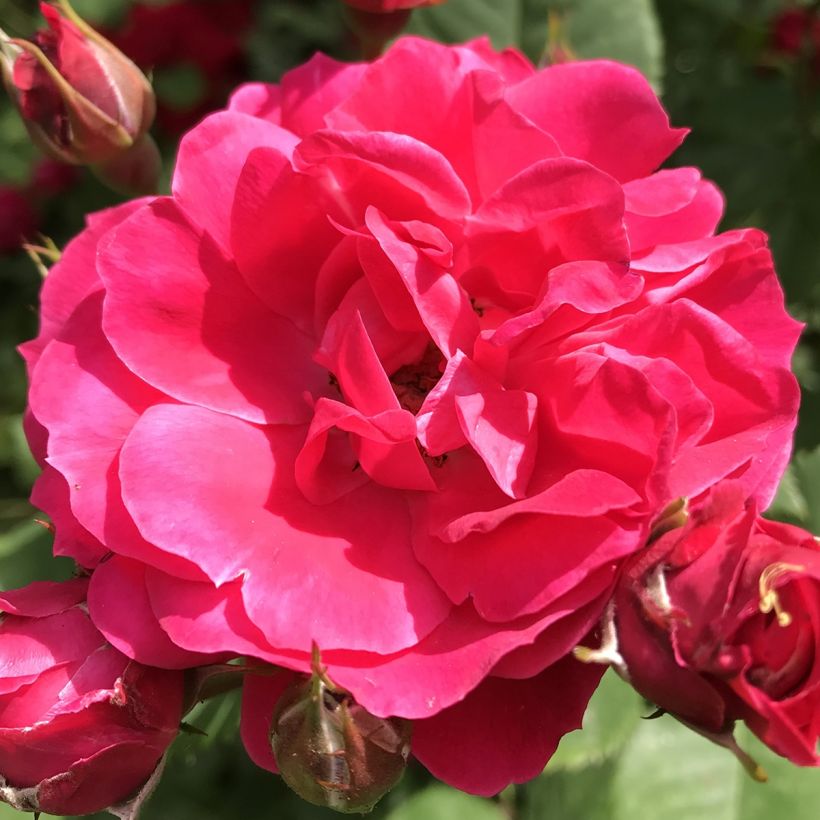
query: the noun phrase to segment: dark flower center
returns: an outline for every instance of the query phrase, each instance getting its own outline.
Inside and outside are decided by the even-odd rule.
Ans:
[[[444,357],[435,345],[429,344],[419,362],[403,366],[393,373],[389,380],[402,408],[416,415],[419,411],[429,393],[438,382],[444,370]]]

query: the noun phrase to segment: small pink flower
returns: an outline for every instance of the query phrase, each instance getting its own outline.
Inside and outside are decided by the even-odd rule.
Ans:
[[[321,56],[285,75],[279,87],[251,83],[183,139],[170,195],[97,214],[48,276],[43,293],[41,334],[23,348],[31,373],[29,433],[45,468],[33,498],[57,523],[57,549],[93,569],[88,605],[96,625],[116,648],[145,664],[181,668],[230,652],[307,673],[314,640],[330,677],[372,715],[414,719],[412,751],[435,775],[463,789],[487,795],[538,774],[565,732],[577,727],[601,672],[567,656],[600,619],[623,561],[644,545],[657,511],[677,496],[695,497],[728,475],[762,505],[770,500],[789,455],[799,392],[788,367],[800,326],[787,316],[764,235],[755,229],[714,234],[724,206],[719,191],[694,168],[656,169],[682,141],[642,75],[612,62],[576,62],[537,71],[516,51],[495,52],[484,40],[453,48],[408,37],[373,64],[345,65]],[[249,678],[242,735],[256,762],[275,769],[266,733],[286,676]]]
[[[24,810],[73,815],[89,814],[129,798],[146,782],[177,733],[182,711],[183,684],[182,673],[148,668],[133,661],[109,645],[90,620],[83,604],[89,581],[80,579],[63,583],[39,582],[18,590],[0,593],[0,801]]]

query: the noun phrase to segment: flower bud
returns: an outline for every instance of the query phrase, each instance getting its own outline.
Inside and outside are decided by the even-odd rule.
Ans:
[[[731,737],[734,724],[741,719],[770,748],[800,765],[820,766],[817,750],[820,728],[816,717],[820,703],[820,670],[815,659],[818,640],[817,602],[820,591],[820,547],[809,532],[762,518],[740,483],[727,480],[715,486],[701,499],[683,527],[667,528],[685,507],[676,501],[660,517],[662,535],[630,559],[617,586],[603,649],[578,655],[585,660],[608,660],[646,698],[707,737],[730,747],[757,780],[763,777],[755,762],[738,750]]]
[[[183,675],[181,671],[150,668],[131,660],[109,644],[90,619],[85,601],[89,579],[79,578],[62,583],[40,582],[0,594],[0,802],[24,810],[60,815],[80,815],[96,812],[132,798],[151,781],[167,749],[178,733],[183,703]]]
[[[109,162],[142,140],[153,120],[155,111],[154,95],[148,80],[129,59],[79,17],[66,0],[59,0],[54,5],[40,4],[49,28],[38,33],[34,42],[10,38],[0,31],[0,67],[5,85],[17,107],[34,142],[49,155],[68,163],[93,165]]]
[[[300,796],[311,803],[347,813],[366,813],[398,782],[404,770],[409,752],[411,722],[397,718],[379,718],[369,713],[356,703],[349,693],[335,686],[327,677],[314,652],[314,672],[309,678],[296,681],[282,694],[272,721],[271,742],[277,764],[285,781]]]

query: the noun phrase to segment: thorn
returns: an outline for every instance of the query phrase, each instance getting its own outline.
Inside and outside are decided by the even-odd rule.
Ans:
[[[185,721],[181,721],[179,727],[181,732],[194,735],[206,737],[209,736],[207,732]]]

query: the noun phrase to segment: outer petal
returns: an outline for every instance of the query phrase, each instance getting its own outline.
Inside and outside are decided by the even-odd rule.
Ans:
[[[328,114],[338,105],[356,91],[368,66],[364,63],[353,64],[340,62],[318,52],[304,64],[285,73],[281,81],[281,109],[282,125],[294,133],[303,136],[326,127]]]
[[[102,543],[122,554],[138,554],[141,559],[168,568],[184,577],[198,577],[202,574],[196,567],[158,550],[141,538],[122,503],[117,468],[119,449],[140,413],[154,402],[166,398],[139,380],[116,358],[101,331],[102,292],[89,296],[75,312],[58,339],[52,341],[38,362],[29,398],[33,413],[49,430],[49,463],[62,474],[69,486],[71,510],[77,521]]]
[[[388,131],[409,135],[447,156],[470,191],[476,204],[512,176],[535,162],[561,153],[554,139],[510,106],[504,97],[506,89],[505,80],[494,69],[505,70],[507,61],[479,41],[470,47],[455,49],[414,38],[403,38],[396,43],[382,59],[368,67],[354,93],[326,118],[330,127],[346,130]],[[402,78],[402,94],[393,93],[397,75]],[[531,66],[522,70],[518,76],[532,73]],[[501,142],[506,146],[502,153],[496,149]],[[430,99],[438,100],[436,106],[427,105]]]
[[[57,336],[76,308],[88,295],[102,286],[96,271],[96,258],[97,246],[102,236],[147,203],[151,199],[139,199],[87,216],[87,228],[68,244],[63,251],[59,262],[51,268],[40,293],[40,332],[37,338],[22,345],[20,349],[29,367],[29,376],[48,342]]]
[[[99,269],[106,286],[103,320],[104,331],[121,360],[142,379],[175,398],[254,421],[293,423],[309,420],[310,410],[303,393],[327,390],[327,375],[311,361],[313,342],[286,319],[267,308],[247,289],[238,273],[207,235],[199,235],[172,200],[161,200],[140,211],[110,235],[99,257]],[[144,236],[151,236],[151,244],[146,248]],[[169,345],[173,345],[174,355],[169,355]]]
[[[229,99],[228,106],[229,110],[246,114],[263,119],[278,125],[281,124],[281,92],[277,85],[255,82],[250,82],[240,86],[234,91]]]
[[[323,649],[322,658],[335,682],[353,692],[358,701],[374,714],[424,719],[459,701],[491,671],[503,657],[501,674],[518,678],[524,670],[533,675],[568,653],[597,623],[612,584],[612,573],[607,570],[590,575],[580,586],[541,612],[508,624],[490,624],[479,617],[469,602],[453,610],[445,621],[417,645],[391,655]],[[293,653],[272,646],[248,617],[238,581],[216,588],[207,584],[180,581],[152,569],[146,575],[152,606],[162,625],[177,644],[190,650],[210,652],[228,650],[309,674],[311,663],[309,649]],[[523,655],[508,655],[519,648]]]
[[[633,252],[639,249],[652,246],[690,241],[713,235],[723,213],[724,202],[719,190],[711,183],[702,180],[697,168],[679,168],[660,171],[647,178],[635,180],[626,184],[624,190],[626,197],[626,223]]]
[[[417,646],[405,652],[386,657],[363,653],[323,653],[323,660],[327,665],[333,680],[353,692],[360,703],[373,713],[384,716],[398,715],[410,718],[425,718],[436,714],[464,698],[493,670],[498,662],[514,650],[531,646],[532,654],[526,659],[532,667],[543,669],[571,651],[599,619],[606,592],[612,587],[612,573],[606,571],[590,575],[580,586],[537,614],[503,624],[491,624],[480,617],[469,602],[453,610],[451,616]],[[576,617],[579,611],[585,613],[581,619]]]
[[[23,588],[0,593],[0,611],[13,615],[40,618],[56,614],[70,608],[84,600],[88,586],[88,578],[77,578],[64,582],[34,582]]]
[[[64,477],[49,464],[45,464],[43,471],[34,484],[30,500],[33,505],[47,514],[51,519],[55,527],[53,550],[54,554],[72,558],[82,566],[93,569],[108,552],[107,548],[76,520],[70,506],[70,494],[69,487]]]
[[[585,709],[605,669],[583,664],[570,657],[548,668],[538,676],[518,681],[489,677],[460,703],[432,718],[415,722],[412,744],[412,752],[436,777],[462,790],[484,796],[494,795],[511,783],[525,782],[539,774],[555,751],[562,736],[570,731],[580,728]]]
[[[623,182],[650,174],[678,147],[687,132],[683,129],[671,129],[666,113],[643,75],[635,69],[609,61],[567,62],[545,69],[511,89],[508,96],[511,104],[554,137],[567,155],[586,160]]]
[[[144,579],[146,568],[143,564],[121,556],[114,556],[97,568],[92,576],[88,599],[89,612],[94,623],[110,643],[128,657],[146,665],[168,669],[182,669],[220,661],[220,657],[207,654],[189,652],[179,648],[160,627],[146,591]],[[123,599],[128,601],[128,607],[122,607]]]
[[[228,249],[230,240],[230,216],[239,175],[250,151],[259,146],[275,147],[282,155],[284,161],[289,158],[297,140],[293,135],[266,120],[234,111],[225,111],[211,115],[184,136],[180,144],[172,185],[173,196],[192,221],[224,249]]]
[[[250,616],[274,646],[306,651],[314,640],[324,649],[343,647],[392,652],[415,643],[445,618],[450,606],[424,570],[416,562],[411,550],[409,516],[402,498],[371,483],[320,510],[306,501],[295,485],[291,468],[305,432],[303,428],[258,428],[235,419],[198,408],[164,405],[144,413],[123,449],[121,469],[124,499],[142,533],[167,551],[189,558],[219,585],[245,574],[243,593]]]

